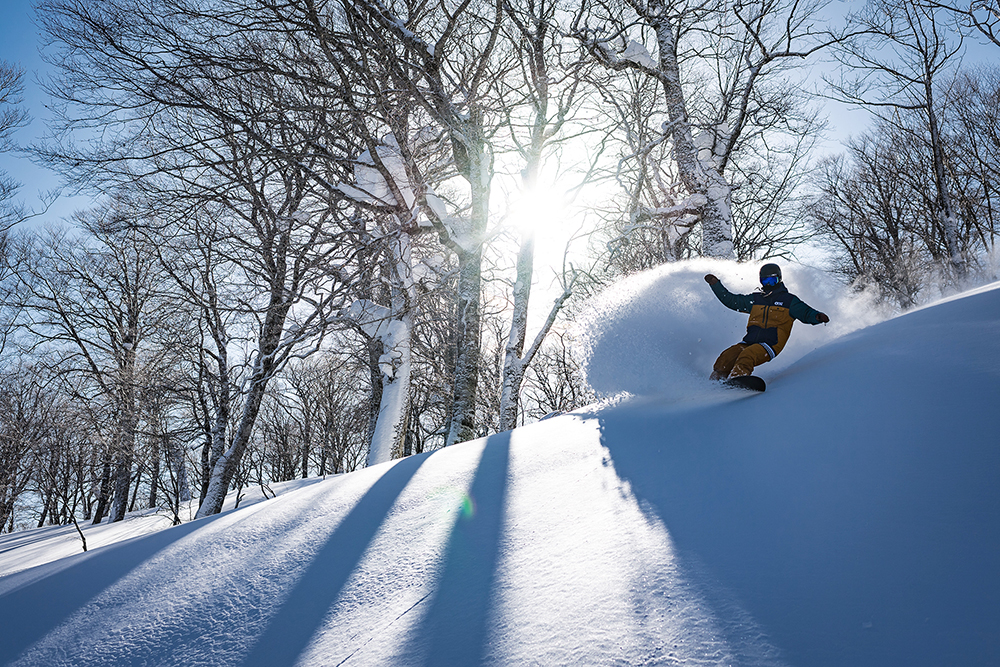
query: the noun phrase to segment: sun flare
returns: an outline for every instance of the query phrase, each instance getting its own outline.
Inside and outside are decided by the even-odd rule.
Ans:
[[[508,218],[508,225],[523,233],[537,233],[547,227],[560,224],[567,215],[569,206],[567,194],[557,186],[538,186],[516,194],[512,204]]]

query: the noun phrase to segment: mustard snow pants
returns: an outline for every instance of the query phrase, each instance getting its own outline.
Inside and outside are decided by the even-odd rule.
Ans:
[[[760,344],[752,344],[738,343],[723,351],[715,362],[711,379],[716,380],[732,377],[751,375],[755,367],[772,359],[766,348]]]

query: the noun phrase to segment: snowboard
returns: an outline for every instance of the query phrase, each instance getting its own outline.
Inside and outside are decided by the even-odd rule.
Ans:
[[[741,376],[732,378],[723,381],[723,384],[729,387],[739,388],[744,389],[761,392],[765,391],[766,387],[766,383],[762,378],[754,376]]]

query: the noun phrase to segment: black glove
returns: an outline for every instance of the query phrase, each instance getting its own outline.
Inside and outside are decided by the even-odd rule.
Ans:
[[[828,316],[824,313],[820,312],[817,316],[816,320],[820,323],[828,323],[830,320]]]
[[[718,282],[720,282],[718,278],[712,274],[707,274],[704,278],[707,283],[711,285],[713,285]]]

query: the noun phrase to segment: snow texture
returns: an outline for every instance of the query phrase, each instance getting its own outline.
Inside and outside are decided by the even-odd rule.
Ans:
[[[621,59],[633,62],[650,69],[656,69],[658,64],[649,53],[645,46],[633,40],[629,40],[623,50],[618,54]]]
[[[782,265],[789,288],[833,319],[829,327],[796,325],[786,351],[761,370],[770,386],[764,395],[718,388],[704,378],[715,353],[738,338],[746,319],[717,303],[701,275],[715,272],[733,292],[751,290],[755,268],[706,260],[635,276],[596,304],[587,329],[588,377],[606,394],[634,395],[487,438],[312,483],[286,486],[270,501],[64,557],[51,528],[0,537],[0,573],[26,566],[49,550],[60,559],[0,577],[0,665],[619,665],[986,666],[1000,663],[1000,489],[995,417],[1000,391],[1000,366],[994,346],[1000,334],[1000,283],[878,324],[869,309],[812,269]]]
[[[619,36],[609,41],[599,41],[595,45],[602,50],[603,56],[610,65],[618,65],[626,62],[630,62],[645,68],[653,70],[658,69],[658,64],[644,45],[632,39],[628,39],[624,36]]]

